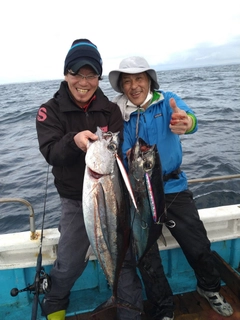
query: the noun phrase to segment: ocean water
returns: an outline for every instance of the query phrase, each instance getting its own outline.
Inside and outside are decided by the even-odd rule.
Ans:
[[[172,91],[178,94],[196,113],[199,123],[199,129],[195,134],[181,136],[183,151],[183,161],[182,168],[186,173],[189,179],[212,177],[239,174],[240,170],[240,65],[224,65],[218,66],[166,71],[158,71],[158,77],[161,89],[165,91]],[[24,198],[32,204],[34,210],[37,230],[41,228],[44,209],[45,213],[44,228],[57,227],[60,214],[60,203],[58,195],[53,184],[51,169],[47,164],[39,151],[35,126],[35,119],[37,111],[40,105],[48,100],[58,90],[61,80],[0,85],[0,198]],[[211,207],[222,205],[228,205],[240,203],[240,179],[195,183],[190,185],[198,208]],[[0,204],[0,233],[16,232],[29,230],[29,211],[24,205],[16,203]],[[111,88],[106,75],[99,85],[110,99],[114,97],[115,93]]]

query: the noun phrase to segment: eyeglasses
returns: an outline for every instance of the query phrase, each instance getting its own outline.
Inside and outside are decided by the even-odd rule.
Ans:
[[[86,76],[80,73],[75,73],[71,70],[68,70],[68,73],[75,77],[76,79],[80,80],[84,80],[84,79],[88,82],[90,82],[97,78],[99,78],[99,75],[97,74],[92,75],[88,75]]]

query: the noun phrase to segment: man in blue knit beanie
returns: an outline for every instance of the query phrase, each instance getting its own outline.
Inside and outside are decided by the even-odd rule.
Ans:
[[[59,194],[61,202],[61,215],[59,225],[60,236],[57,253],[57,258],[50,273],[51,281],[51,291],[45,294],[42,304],[42,311],[48,320],[64,320],[69,303],[70,292],[74,284],[83,272],[88,262],[86,258],[88,249],[90,244],[84,222],[82,204],[82,195],[85,167],[85,156],[89,140],[95,141],[99,138],[95,133],[98,127],[104,132],[119,132],[120,141],[122,142],[123,121],[119,107],[114,103],[110,102],[99,87],[99,81],[102,75],[102,58],[96,46],[87,39],[78,39],[73,42],[66,56],[64,64],[64,79],[61,83],[59,89],[50,100],[40,106],[36,121],[36,126],[40,151],[46,160],[52,167],[55,186]],[[136,274],[136,268],[131,267],[131,262],[126,260],[126,269],[130,269],[127,284],[132,286],[131,295],[126,302],[135,305],[138,309],[142,304],[142,292],[140,280]],[[140,320],[140,316],[135,310],[135,314],[131,315],[130,320]],[[121,320],[126,320],[126,318],[121,317]]]

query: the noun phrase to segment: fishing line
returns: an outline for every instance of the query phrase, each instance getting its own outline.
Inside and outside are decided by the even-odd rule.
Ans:
[[[139,124],[140,114],[140,110],[141,106],[139,104],[137,107],[137,113],[136,128],[136,140],[138,138],[139,130]]]
[[[169,220],[164,223],[168,228],[174,228],[176,226],[176,222],[172,220]],[[174,202],[178,196],[180,192],[179,191],[171,202],[166,208],[166,213],[167,211]]]
[[[50,278],[45,272],[43,267],[42,266],[42,249],[43,237],[44,223],[46,212],[47,192],[48,185],[49,169],[49,165],[48,163],[47,169],[46,184],[45,189],[44,200],[43,215],[41,231],[40,243],[39,252],[37,259],[36,272],[34,284],[34,288],[35,290],[33,303],[32,308],[32,315],[31,320],[36,320],[37,318],[37,311],[39,300],[39,296],[40,292],[42,293],[49,292],[50,290]]]
[[[48,163],[47,170],[46,182],[45,189],[44,199],[43,214],[42,224],[41,231],[40,246],[40,250],[42,250],[43,233],[44,223],[46,213],[46,209],[47,195],[48,182],[49,174],[49,165]]]

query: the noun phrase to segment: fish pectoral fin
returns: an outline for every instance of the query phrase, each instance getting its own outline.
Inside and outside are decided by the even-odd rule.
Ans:
[[[166,238],[165,238],[163,234],[161,234],[161,237],[160,235],[159,240],[165,245],[163,246],[167,246]]]
[[[108,249],[110,246],[109,239],[108,224],[106,212],[107,212],[107,208],[106,201],[105,192],[101,184],[99,184],[99,188],[98,193],[96,199],[96,203],[99,221],[100,221],[100,225],[103,237],[107,247]]]
[[[91,255],[95,255],[95,254],[91,245],[90,245],[87,251],[85,258],[85,262],[89,260],[89,258]]]

